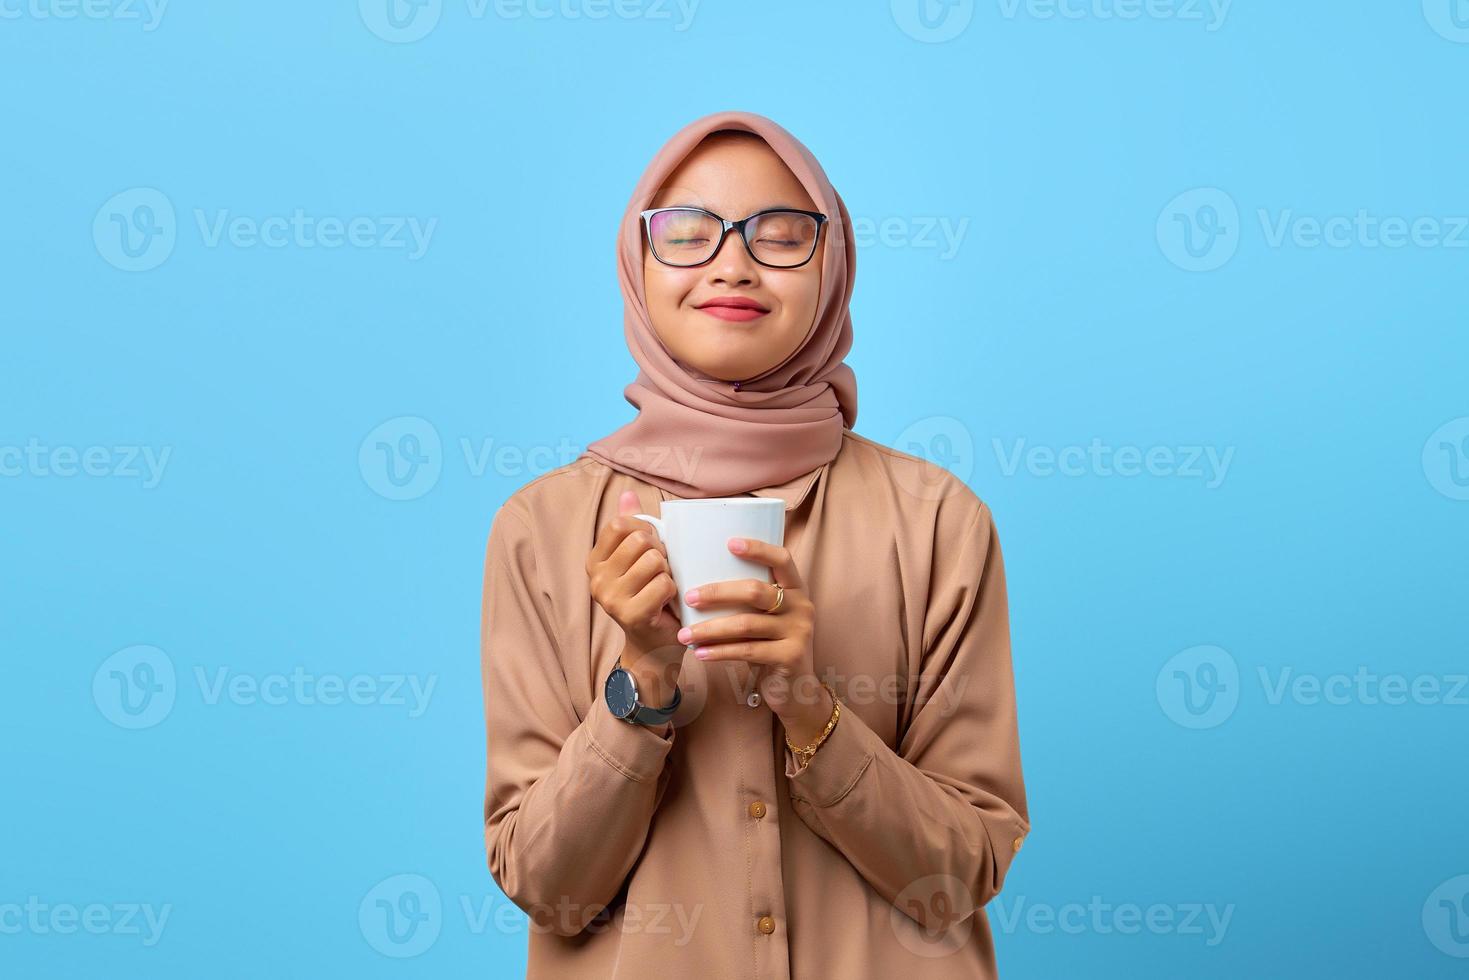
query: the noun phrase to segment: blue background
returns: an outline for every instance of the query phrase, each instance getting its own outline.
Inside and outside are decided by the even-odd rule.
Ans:
[[[0,971],[9,976],[522,976],[527,925],[488,876],[482,849],[483,728],[477,654],[483,547],[493,513],[510,493],[632,416],[613,249],[617,219],[646,160],[684,122],[724,107],[767,113],[813,148],[860,224],[853,366],[860,380],[859,434],[951,466],[994,508],[1007,560],[1023,751],[1033,832],[990,913],[1004,977],[1462,977],[1469,944],[1469,839],[1463,831],[1466,717],[1464,607],[1469,531],[1469,394],[1464,306],[1469,5],[1236,1],[1221,21],[1202,3],[1075,0],[1063,9],[1002,0],[934,7],[701,1],[686,23],[676,6],[628,0],[630,16],[591,17],[587,0],[477,14],[470,0],[442,0],[396,30],[379,3],[169,4],[160,19],[110,0],[67,19],[67,0],[5,0],[0,20],[3,382],[0,392],[3,835],[0,912],[31,901],[106,914],[103,935],[0,915]],[[367,219],[367,247],[327,247],[306,232],[276,247],[208,235],[219,219],[289,217],[299,209],[313,221]],[[214,694],[219,677],[264,683],[294,673],[370,685],[358,704]],[[1386,704],[1368,683],[1331,704],[1275,685],[1360,672],[1441,684],[1439,695]],[[1448,243],[1387,246],[1369,230],[1313,245],[1308,223],[1358,215],[1428,221]],[[1093,903],[1228,910],[1228,926],[1126,930],[1109,912],[1066,917]],[[1155,469],[1129,476],[1077,452],[1154,451]],[[128,902],[170,912],[154,944],[122,920]],[[390,932],[376,899],[405,912],[404,887],[420,901],[416,933]],[[433,227],[425,252],[393,245],[393,218]],[[393,676],[434,686],[421,713]],[[1230,461],[1213,475],[1190,446]],[[142,451],[169,456],[149,480]]]

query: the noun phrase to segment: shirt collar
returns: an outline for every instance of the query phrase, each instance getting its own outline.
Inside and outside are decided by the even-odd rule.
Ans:
[[[777,497],[785,500],[785,508],[787,512],[797,509],[810,494],[820,478],[832,464],[828,461],[815,469],[784,483],[768,487],[751,490],[747,494],[765,497]],[[665,489],[660,486],[658,490],[662,501],[673,499],[687,499]]]

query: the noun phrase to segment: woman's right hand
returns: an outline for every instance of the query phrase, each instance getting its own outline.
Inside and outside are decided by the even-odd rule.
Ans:
[[[656,667],[681,662],[685,647],[676,637],[681,625],[668,603],[677,599],[677,588],[672,577],[664,546],[652,525],[633,516],[640,508],[636,493],[628,489],[619,497],[619,516],[602,525],[586,563],[592,597],[624,630],[627,655],[638,661],[647,654],[657,657]]]

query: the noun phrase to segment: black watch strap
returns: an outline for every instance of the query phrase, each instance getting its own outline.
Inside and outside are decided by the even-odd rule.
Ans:
[[[637,708],[633,711],[628,720],[640,724],[650,726],[661,724],[670,720],[675,713],[681,701],[681,688],[676,684],[672,702],[667,706],[661,708],[645,705],[640,702]]]

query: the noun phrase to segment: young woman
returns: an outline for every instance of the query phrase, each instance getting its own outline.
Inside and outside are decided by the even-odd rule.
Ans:
[[[484,838],[493,879],[531,918],[529,978],[706,978],[976,978],[997,974],[984,904],[996,895],[1030,827],[1020,762],[1003,564],[990,509],[947,470],[855,434],[856,378],[843,360],[853,341],[848,305],[855,273],[850,214],[810,151],[765,116],[728,110],[700,118],[680,131],[658,152],[635,189],[618,238],[626,340],[641,372],[624,394],[639,414],[571,463],[532,480],[508,499],[491,524],[485,573],[481,660],[489,745]],[[722,615],[683,630],[665,548],[639,513],[658,514],[663,500],[747,494],[785,501],[785,547],[731,538],[729,549],[770,568],[774,584],[755,579],[691,584],[690,604]]]

